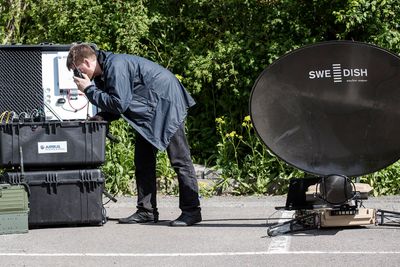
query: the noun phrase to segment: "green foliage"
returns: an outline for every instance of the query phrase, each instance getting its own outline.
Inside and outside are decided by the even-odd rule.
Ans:
[[[367,183],[373,188],[373,196],[386,195],[396,195],[400,194],[400,161],[399,161],[386,168],[380,171],[361,177],[359,181]]]
[[[104,49],[120,52],[135,53],[143,52],[145,47],[141,46],[140,39],[145,38],[148,32],[148,28],[149,20],[147,16],[147,11],[142,1],[106,1],[100,0],[96,1],[74,0],[53,1],[49,0],[38,1],[28,0],[21,0],[17,1],[4,1],[0,8],[6,14],[2,19],[10,25],[3,33],[11,38],[4,38],[2,42],[11,42],[32,44],[36,44],[44,42],[57,43],[70,43],[78,41],[92,42]]]
[[[27,8],[27,4],[23,0],[16,1],[10,0],[8,1],[4,0],[0,2],[0,37],[1,43],[8,43],[12,42],[20,37],[21,26],[22,20],[25,14]]]
[[[217,128],[220,138],[218,145],[217,167],[222,171],[220,181],[216,186],[216,191],[230,191],[236,194],[281,194],[286,192],[290,178],[300,178],[304,176],[303,172],[290,167],[270,153],[255,135],[250,116],[246,116],[242,123],[242,127],[239,134],[235,131],[230,131],[226,117],[216,118]]]
[[[133,128],[121,119],[111,123],[110,130],[111,134],[119,139],[118,143],[107,142],[106,147],[106,162],[102,168],[106,176],[106,190],[114,194],[133,194],[132,187],[132,181],[134,181],[134,144],[133,146],[134,135]]]
[[[239,126],[242,118],[248,113],[248,101],[252,86],[257,77],[266,66],[283,54],[302,45],[334,38],[339,30],[334,27],[335,19],[332,9],[344,7],[343,1],[264,1],[256,0],[248,1],[236,0],[214,1],[200,0],[164,1],[148,0],[149,15],[152,19],[147,45],[156,49],[149,49],[148,56],[168,67],[183,77],[182,82],[192,93],[199,104],[192,110],[189,121],[192,150],[198,161],[215,160],[215,146],[218,141],[214,120],[221,116],[227,116]]]
[[[156,166],[158,182],[158,190],[162,192],[163,193],[171,195],[177,195],[178,193],[178,186],[176,176],[176,174],[172,168],[170,164],[169,159],[167,154],[164,150],[163,152],[159,152],[157,155],[157,166]]]
[[[109,129],[112,135],[118,138],[119,142],[118,143],[106,142],[106,162],[102,168],[102,169],[106,176],[106,189],[113,194],[131,195],[135,193],[132,186],[135,180],[134,153],[134,146],[135,134],[133,128],[127,123],[121,119],[120,120],[112,122]],[[158,179],[158,189],[165,194],[172,194],[176,195],[178,192],[177,184],[175,179],[176,175],[171,166],[166,152],[159,152],[157,155],[157,161],[156,172]]]
[[[370,42],[383,47],[397,53],[400,52],[400,15],[400,6],[397,0],[349,0],[345,8],[333,11],[333,14],[337,17],[337,22],[345,25],[344,30],[337,34],[338,38],[345,39],[350,39],[360,41]]]
[[[85,41],[94,43],[103,49],[124,53],[135,53],[153,60],[168,68],[178,76],[197,101],[197,105],[191,110],[187,125],[192,154],[196,162],[216,165],[223,170],[224,184],[232,187],[230,178],[238,180],[233,183],[235,193],[280,193],[285,190],[286,178],[299,174],[266,152],[249,126],[242,126],[242,120],[248,113],[248,99],[254,82],[265,67],[284,54],[298,47],[320,41],[342,39],[369,42],[398,53],[400,52],[400,6],[397,0],[264,0],[145,0],[129,1],[115,0],[111,1],[101,0],[92,1],[78,0],[44,1],[24,0],[0,0],[0,42],[34,44],[43,42],[62,43]],[[110,178],[115,171],[117,178],[108,180],[107,187],[111,192],[132,193],[131,182],[134,176],[133,159],[132,129],[121,122],[114,122],[111,131],[124,140],[121,144],[107,145],[107,162],[104,169]],[[397,193],[395,179],[399,165],[395,165],[364,178],[376,187],[376,194]],[[175,194],[174,176],[165,153],[158,156],[160,164],[157,168],[161,190]],[[215,118],[230,118],[225,125],[215,124]],[[275,181],[281,181],[275,186],[283,190],[273,190]],[[241,134],[226,136],[234,131]],[[112,155],[110,146],[114,146]]]

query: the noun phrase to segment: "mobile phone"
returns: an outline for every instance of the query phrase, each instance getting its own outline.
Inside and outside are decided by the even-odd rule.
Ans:
[[[74,72],[74,76],[78,77],[83,79],[84,78],[81,71],[77,68],[76,68],[72,71]]]

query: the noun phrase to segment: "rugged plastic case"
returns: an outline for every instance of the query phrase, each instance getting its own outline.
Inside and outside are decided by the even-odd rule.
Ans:
[[[53,121],[46,122],[31,122],[0,124],[0,167],[9,169],[23,165],[25,169],[74,168],[72,169],[78,169],[83,166],[88,167],[97,167],[105,162],[105,143],[107,122],[81,121],[65,121],[63,122]]]
[[[29,190],[29,227],[36,227],[58,225],[103,225],[106,221],[105,209],[103,208],[102,197],[104,186],[104,176],[99,169],[86,169],[82,170],[37,171],[21,173],[19,172],[5,172],[0,176],[0,180],[4,183],[17,184],[25,184]]]

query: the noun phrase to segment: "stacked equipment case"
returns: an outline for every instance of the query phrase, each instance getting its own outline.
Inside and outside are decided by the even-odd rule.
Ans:
[[[84,95],[77,92],[76,86],[71,82],[73,74],[64,65],[70,46],[45,44],[36,46],[20,45],[0,46],[0,58],[2,62],[0,70],[0,167],[3,171],[0,178],[2,184],[23,185],[29,197],[29,212],[28,216],[29,228],[56,225],[102,225],[107,221],[102,201],[105,179],[99,167],[105,162],[105,143],[107,122],[90,121],[86,120],[96,112]]]

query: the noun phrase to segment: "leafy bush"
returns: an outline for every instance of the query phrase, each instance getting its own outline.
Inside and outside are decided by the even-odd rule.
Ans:
[[[134,181],[134,146],[133,142],[135,134],[132,127],[121,119],[116,121],[112,122],[110,129],[110,133],[114,136],[118,138],[119,143],[106,142],[106,162],[102,168],[106,176],[106,189],[113,194],[119,193],[132,195],[134,193],[132,189],[132,181]]]
[[[110,133],[118,139],[118,143],[114,143],[109,141],[106,144],[106,162],[102,167],[103,172],[106,174],[106,189],[113,194],[131,195],[136,193],[134,189],[135,187],[134,183],[135,179],[134,153],[135,149],[134,145],[135,137],[135,133],[132,127],[122,119],[112,122],[110,126]],[[176,175],[170,164],[166,151],[157,153],[157,159],[156,172],[158,179],[158,188],[162,193],[176,195],[178,192],[177,181],[175,178]]]
[[[221,186],[231,186],[229,176],[238,178],[234,185],[235,193],[258,193],[273,192],[280,193],[285,190],[286,178],[299,174],[269,154],[257,140],[253,131],[242,125],[242,120],[248,113],[248,101],[252,86],[258,75],[277,58],[298,47],[320,41],[345,39],[373,43],[396,53],[400,53],[400,6],[397,0],[297,0],[182,0],[96,1],[74,0],[51,1],[17,0],[0,0],[0,43],[16,43],[37,44],[42,42],[65,43],[84,41],[96,43],[99,48],[124,53],[134,53],[156,61],[181,77],[182,82],[199,103],[190,111],[187,125],[192,154],[196,162],[211,165],[216,165],[223,170],[224,181]],[[104,169],[110,178],[115,171],[119,180],[106,182],[108,189],[113,192],[132,193],[131,184],[134,175],[133,158],[132,129],[117,121],[111,128],[124,140],[121,144],[107,144],[107,162]],[[396,177],[399,166],[395,164],[388,168],[365,178],[377,188],[376,194],[394,193],[398,187]],[[158,171],[161,177],[160,186],[166,192],[176,192],[172,183],[173,175],[165,154],[160,153]],[[224,125],[215,124],[215,119],[224,117],[230,120]],[[278,181],[279,190],[271,190],[274,181]],[[111,159],[118,163],[112,165]],[[112,155],[110,146],[114,146]],[[239,133],[230,135],[233,131]]]
[[[148,33],[149,19],[147,15],[147,10],[142,1],[101,1],[69,0],[57,1],[45,0],[41,1],[25,0],[17,1],[0,1],[0,9],[2,16],[2,25],[7,25],[7,28],[0,28],[0,36],[4,44],[5,43],[13,42],[17,43],[36,44],[45,42],[52,43],[70,43],[80,41],[96,43],[100,48],[119,52],[134,53],[143,53],[145,47],[141,45],[140,39],[145,38]]]
[[[305,175],[300,171],[289,166],[269,152],[256,136],[249,116],[246,116],[242,123],[242,127],[239,133],[229,130],[229,124],[225,117],[216,118],[217,128],[220,138],[218,145],[217,168],[221,170],[221,179],[216,186],[216,191],[229,191],[235,194],[282,194],[286,192],[291,178],[301,178]]]
[[[396,195],[400,194],[400,160],[390,166],[380,171],[367,175],[360,177],[360,181],[367,183],[373,188],[373,196],[386,195]]]

